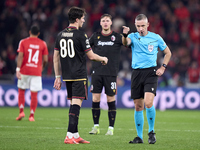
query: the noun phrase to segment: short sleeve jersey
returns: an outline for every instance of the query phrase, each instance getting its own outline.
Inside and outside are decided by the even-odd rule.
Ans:
[[[98,54],[98,55],[107,57],[108,58],[108,62],[107,65],[102,65],[101,62],[97,62],[93,61],[92,64],[92,74],[97,75],[102,75],[117,76],[119,68],[120,55],[122,43],[122,35],[113,31],[111,33],[106,35],[101,32],[95,32],[91,37],[89,40],[91,46],[95,46],[93,48],[94,53]]]
[[[42,74],[43,54],[44,55],[48,55],[48,51],[46,43],[42,40],[38,38],[34,37],[28,37],[28,38],[21,40],[19,44],[17,52],[22,52],[23,54],[23,59],[22,64],[20,68],[20,73],[26,75],[41,76]]]
[[[54,50],[58,50],[60,54],[60,60],[61,64],[62,74],[63,81],[74,81],[85,80],[87,79],[86,60],[86,52],[90,51],[91,49],[87,35],[83,32],[79,30],[78,30],[74,27],[69,27],[59,33],[57,37]]]
[[[133,69],[137,69],[148,68],[157,66],[157,57],[158,49],[159,47],[162,52],[167,46],[166,44],[160,35],[148,31],[148,34],[145,36],[140,36],[138,32],[129,34],[128,36],[131,40],[132,58],[132,67]]]

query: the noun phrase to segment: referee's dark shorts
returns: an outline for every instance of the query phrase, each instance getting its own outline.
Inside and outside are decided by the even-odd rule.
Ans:
[[[131,79],[131,99],[137,99],[144,98],[144,93],[146,92],[150,92],[154,94],[156,97],[156,93],[158,81],[158,75],[157,77],[156,72],[157,68],[155,67],[150,67],[152,68],[138,69],[133,69]]]

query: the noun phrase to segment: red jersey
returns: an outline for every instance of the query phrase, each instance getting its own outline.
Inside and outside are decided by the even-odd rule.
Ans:
[[[40,76],[42,75],[42,69],[43,59],[43,55],[48,55],[48,51],[46,43],[42,40],[38,38],[33,37],[29,37],[20,41],[19,46],[17,52],[22,52],[23,54],[23,59],[22,64],[20,68],[20,73],[25,75],[29,75]]]
[[[192,83],[197,83],[199,79],[200,75],[200,69],[198,68],[189,68],[188,71],[189,81]]]

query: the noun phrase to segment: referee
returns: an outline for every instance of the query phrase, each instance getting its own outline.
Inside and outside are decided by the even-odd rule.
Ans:
[[[149,138],[148,140],[149,144],[154,144],[156,141],[154,126],[156,113],[155,107],[153,105],[153,100],[156,95],[158,76],[161,76],[164,72],[171,57],[171,52],[170,50],[164,41],[159,35],[152,32],[148,31],[149,23],[147,17],[143,14],[139,14],[135,19],[135,24],[137,31],[136,33],[130,33],[128,36],[129,27],[123,26],[123,44],[127,46],[131,46],[132,52],[132,68],[133,68],[131,80],[131,97],[134,101],[135,107],[135,111],[134,116],[137,133],[137,137],[128,143],[143,143],[143,132],[144,118],[143,114],[144,106],[145,104],[146,110],[146,114],[149,127],[148,134]],[[164,57],[162,66],[157,69],[157,58],[158,48],[164,53]]]

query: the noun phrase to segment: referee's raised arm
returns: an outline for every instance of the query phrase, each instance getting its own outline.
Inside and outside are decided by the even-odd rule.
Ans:
[[[131,39],[127,37],[128,35],[129,30],[130,32],[130,28],[125,26],[121,26],[123,27],[123,33],[122,42],[124,46],[130,45],[131,43]]]

